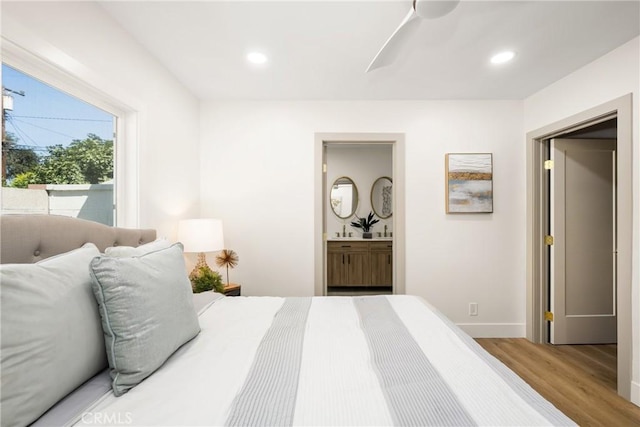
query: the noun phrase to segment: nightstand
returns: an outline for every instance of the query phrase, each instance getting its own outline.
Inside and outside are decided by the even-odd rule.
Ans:
[[[232,283],[228,284],[230,285],[225,285],[224,292],[225,296],[240,296],[241,294],[241,285]]]

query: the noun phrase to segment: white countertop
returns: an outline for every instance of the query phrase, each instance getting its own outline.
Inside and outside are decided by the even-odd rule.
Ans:
[[[328,236],[327,241],[393,241],[393,237],[374,237],[370,239],[365,239],[361,237],[329,237]]]

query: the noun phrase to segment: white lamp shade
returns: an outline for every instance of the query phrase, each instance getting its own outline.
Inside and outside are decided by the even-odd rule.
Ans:
[[[185,252],[212,252],[224,249],[224,242],[222,221],[218,219],[190,219],[179,221],[178,228],[178,240],[183,244]]]

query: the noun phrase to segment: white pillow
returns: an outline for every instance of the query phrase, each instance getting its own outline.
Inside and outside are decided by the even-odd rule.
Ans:
[[[123,257],[138,256],[159,250],[168,248],[172,244],[167,240],[162,238],[137,247],[127,246],[119,246],[109,247],[105,249],[105,255],[113,257]]]
[[[2,373],[1,416],[0,425],[28,425],[65,396],[107,366],[105,348],[98,306],[92,291],[89,266],[92,259],[100,254],[96,246],[89,243],[79,249],[43,260],[35,264],[10,264],[0,265],[0,310],[1,336],[0,364]]]
[[[193,302],[191,285],[186,273],[182,247],[179,242],[167,248],[140,256],[118,258],[107,256],[96,257],[91,263],[91,272],[93,279],[93,291],[98,302],[112,381],[112,387],[116,396],[120,396],[139,383],[155,371],[181,346],[196,336],[201,331]]]

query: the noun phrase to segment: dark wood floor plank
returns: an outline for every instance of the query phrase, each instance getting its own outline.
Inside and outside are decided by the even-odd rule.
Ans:
[[[616,390],[616,345],[596,346],[557,346],[541,344],[534,344],[523,338],[510,338],[508,339],[477,339],[476,341],[495,357],[509,367],[554,405],[581,426],[640,426],[640,408],[618,396]]]

